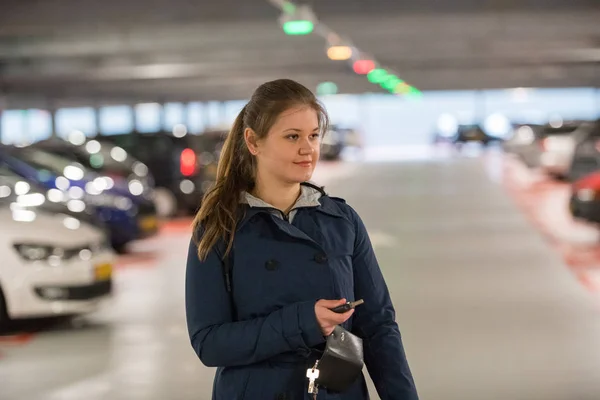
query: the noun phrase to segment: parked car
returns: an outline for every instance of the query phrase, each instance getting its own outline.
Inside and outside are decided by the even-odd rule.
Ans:
[[[502,141],[501,139],[487,134],[481,126],[477,124],[462,124],[457,126],[456,131],[454,134],[441,135],[440,133],[436,133],[434,137],[434,143],[449,143],[453,144],[459,148],[463,146],[464,144],[473,142],[481,144],[485,146],[489,144]]]
[[[148,166],[154,178],[156,187],[155,192],[156,204],[159,215],[169,216],[181,211],[191,215],[196,212],[200,205],[204,194],[213,183],[216,177],[218,158],[211,140],[215,137],[214,133],[204,138],[204,134],[178,137],[166,132],[149,134],[133,133],[98,137],[98,141],[114,143]]]
[[[129,191],[137,202],[144,202],[151,203],[153,199],[154,179],[147,166],[119,147],[109,143],[101,143],[94,139],[88,140],[79,145],[57,138],[53,138],[37,142],[29,147],[44,150],[79,163],[88,169],[113,179],[115,187]]]
[[[574,157],[575,149],[590,133],[594,125],[591,121],[573,121],[564,123],[559,126],[554,126],[548,125],[544,126],[539,143],[541,148],[540,163],[541,169],[549,175],[560,179],[567,178]]]
[[[528,168],[537,168],[540,164],[540,157],[542,153],[542,149],[539,142],[543,137],[543,126],[534,124],[518,124],[513,127],[513,133],[511,137],[502,143],[503,150],[507,153],[512,154],[522,161]]]
[[[336,160],[340,158],[343,151],[348,145],[349,140],[354,139],[354,131],[346,128],[341,128],[335,125],[331,125],[323,137],[321,143],[320,157],[324,160]]]
[[[36,182],[25,178],[15,173],[0,162],[0,186],[2,190],[0,197],[6,197],[12,194],[16,196],[15,201],[21,206],[32,206],[34,207],[43,206],[46,211],[57,214],[63,214],[68,215],[94,226],[104,231],[108,234],[108,229],[105,223],[98,218],[92,211],[90,207],[82,210],[76,208],[72,210],[68,209],[69,196],[63,196],[57,197],[56,189],[47,189]]]
[[[93,173],[80,164],[63,157],[39,149],[2,146],[0,150],[0,163],[15,173],[48,189],[52,197],[59,201],[66,199],[68,208],[73,211],[83,212],[87,209],[106,225],[110,232],[111,245],[119,252],[125,251],[127,243],[157,231],[156,216],[153,209],[147,209],[136,205],[130,192],[116,187],[112,178]]]
[[[594,224],[600,224],[600,172],[597,172],[587,175],[573,183],[572,188],[572,192],[569,206],[571,214],[575,219],[579,219]]]
[[[594,126],[582,140],[576,145],[572,162],[567,175],[570,182],[574,182],[587,175],[600,170],[600,121],[597,121]]]
[[[38,142],[30,146],[30,148],[54,154],[82,165],[87,169],[94,172],[108,180],[112,188],[130,199],[136,208],[139,216],[139,231],[137,239],[152,236],[158,232],[158,222],[154,198],[154,180],[146,165],[134,158],[123,149],[110,143],[101,143],[93,139],[87,141],[80,145],[76,145],[61,139],[54,138]]]
[[[46,207],[50,204],[42,202],[44,195],[38,192],[27,192],[20,194],[24,189],[13,190],[0,178],[0,256],[2,260],[0,264],[0,328],[10,319],[64,315],[73,315],[87,313],[97,309],[101,301],[109,297],[112,291],[112,267],[114,260],[114,254],[103,231],[72,216],[59,213]]]

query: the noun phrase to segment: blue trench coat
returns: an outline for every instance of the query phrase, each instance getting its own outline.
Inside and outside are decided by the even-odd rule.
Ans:
[[[272,214],[273,210],[246,205],[235,235],[232,262],[233,309],[226,287],[221,259],[222,245],[214,248],[203,263],[197,258],[197,245],[190,241],[186,275],[186,308],[188,328],[192,346],[203,365],[217,367],[213,388],[212,400],[308,400],[306,371],[320,355],[325,343],[316,319],[314,306],[317,299],[364,299],[365,303],[357,308],[354,315],[342,326],[363,338],[365,363],[382,400],[417,400],[418,396],[404,351],[393,305],[363,222],[358,215],[344,200],[324,195],[319,200],[320,206],[300,208],[291,223]],[[364,375],[344,393],[330,393],[322,388],[317,399],[362,400],[369,399]]]

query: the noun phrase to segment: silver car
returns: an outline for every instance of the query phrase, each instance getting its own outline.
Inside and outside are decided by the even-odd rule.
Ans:
[[[577,145],[586,139],[594,127],[594,123],[590,121],[573,121],[575,122],[564,123],[560,126],[545,126],[542,134],[543,138],[540,142],[541,149],[540,162],[541,169],[550,175],[559,178],[566,178],[569,173]]]
[[[521,125],[517,125],[514,127],[512,136],[504,142],[502,144],[503,150],[507,153],[514,155],[530,168],[539,168],[542,151],[540,144],[540,140],[543,139],[542,132],[544,127],[540,125],[526,124]]]

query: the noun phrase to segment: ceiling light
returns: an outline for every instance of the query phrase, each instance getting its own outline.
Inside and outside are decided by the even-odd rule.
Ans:
[[[327,56],[332,60],[347,60],[351,58],[352,56],[352,49],[348,46],[343,45],[340,45],[336,46],[332,46],[328,48],[327,52]]]
[[[386,70],[384,69],[374,69],[367,74],[367,79],[372,83],[376,84],[380,83],[384,81],[388,74]]]
[[[355,73],[363,75],[367,74],[375,69],[375,62],[371,60],[356,60],[353,65],[353,69]]]

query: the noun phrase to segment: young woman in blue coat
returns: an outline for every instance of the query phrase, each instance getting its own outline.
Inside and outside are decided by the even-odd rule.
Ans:
[[[204,365],[217,367],[212,394],[212,400],[293,400],[310,399],[306,372],[322,354],[326,340],[337,324],[363,338],[365,364],[382,400],[416,400],[418,396],[406,358],[389,293],[361,218],[344,200],[326,195],[320,188],[308,183],[318,161],[321,137],[327,131],[328,119],[326,112],[310,90],[295,81],[283,79],[262,84],[238,115],[222,149],[215,186],[206,195],[194,222],[194,233],[189,248],[186,276],[186,303],[187,321],[192,347]],[[320,389],[317,399],[363,400],[370,399],[363,375],[342,394]],[[333,313],[332,308],[356,299],[364,299],[364,304],[343,314]]]

